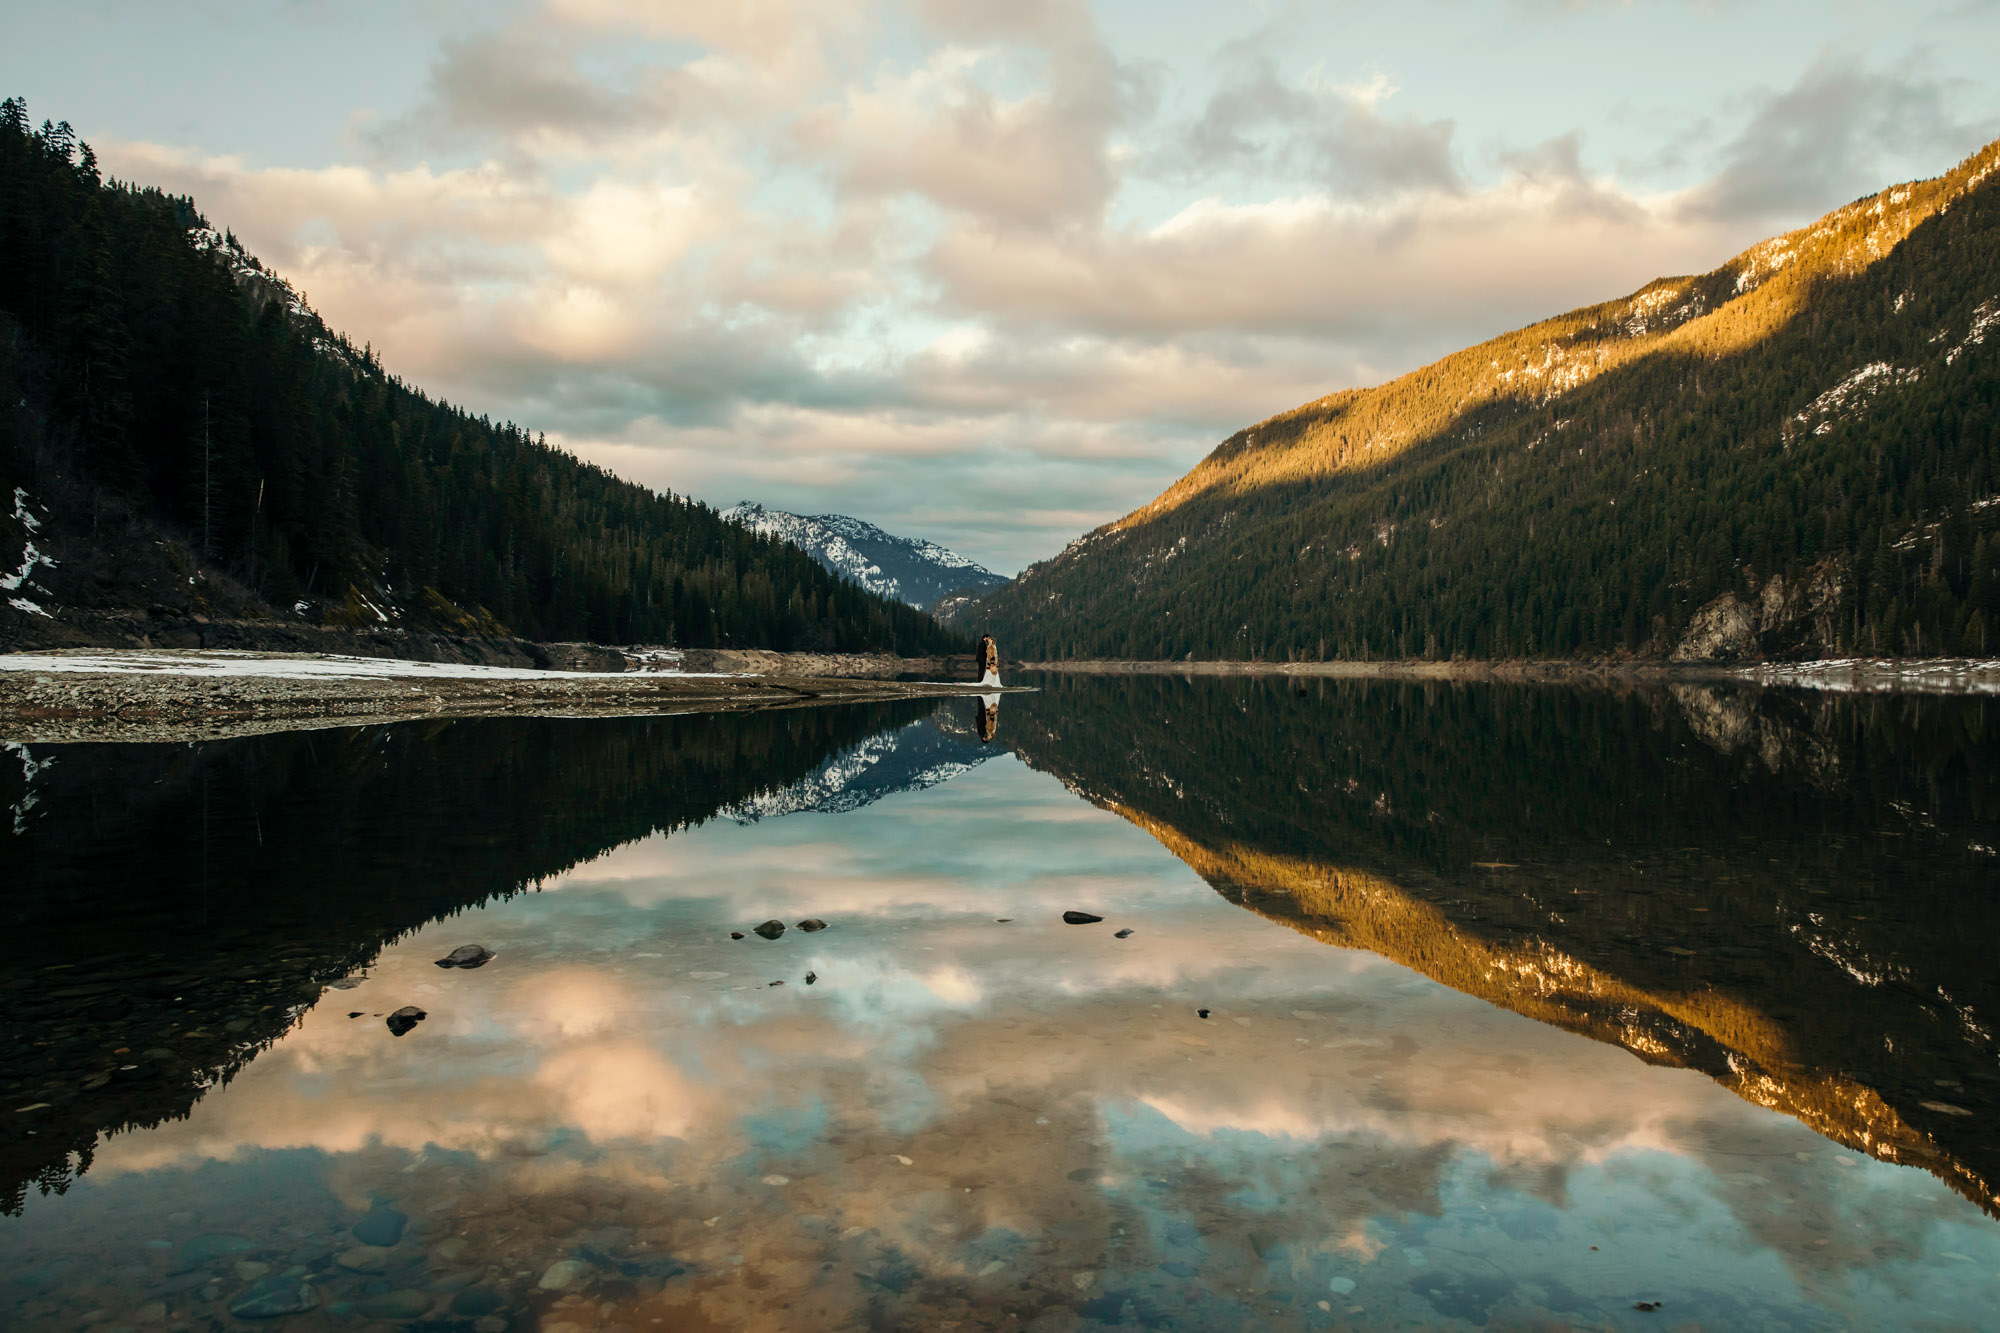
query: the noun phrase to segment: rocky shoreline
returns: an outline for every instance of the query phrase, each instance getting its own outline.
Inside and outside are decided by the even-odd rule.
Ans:
[[[1955,659],[1840,658],[1727,665],[1706,663],[1621,660],[1542,660],[1458,661],[1410,660],[1288,662],[1219,660],[1126,660],[1104,659],[1020,662],[1013,669],[1096,675],[1270,676],[1557,684],[1700,684],[1733,683],[1864,693],[2000,694],[2000,659]]]
[[[942,673],[942,660],[759,653],[688,653],[676,670],[551,671],[478,665],[422,671],[423,664],[382,660],[379,675],[368,661],[302,654],[128,653],[72,649],[61,653],[0,655],[0,741],[20,743],[96,740],[132,741],[202,739],[308,727],[436,718],[519,715],[590,716],[749,710],[963,694],[973,690],[967,683],[893,678]],[[320,674],[328,666],[348,668],[351,674]]]

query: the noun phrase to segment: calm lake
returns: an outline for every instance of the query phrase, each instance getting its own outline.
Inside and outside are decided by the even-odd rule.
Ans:
[[[577,1329],[2000,1329],[2000,701],[1675,687],[1650,690],[1054,676],[1003,700],[989,741],[969,699],[703,717],[481,720],[306,731],[189,744],[10,745],[0,759],[0,998],[9,1019],[0,1067],[0,1328],[570,1331]],[[476,969],[435,964],[473,943],[497,955]]]

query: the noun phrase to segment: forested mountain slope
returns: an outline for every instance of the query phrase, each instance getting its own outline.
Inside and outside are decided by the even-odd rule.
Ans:
[[[1339,392],[1235,434],[1153,503],[1084,537],[959,616],[1026,657],[1269,658],[1633,655],[1714,659],[1852,651],[1911,654],[2000,652],[2000,184],[1996,143],[1938,179],[1888,189],[1751,249],[1706,275],[1657,280],[1629,297],[1573,312],[1478,345],[1375,388]]]
[[[835,578],[802,552],[729,523],[705,505],[623,481],[528,434],[426,397],[324,325],[290,287],[203,220],[191,200],[101,178],[94,156],[66,125],[31,130],[22,103],[0,106],[0,539],[0,637],[27,642],[81,607],[514,634],[527,638],[787,649],[933,651],[961,645],[926,615]]]

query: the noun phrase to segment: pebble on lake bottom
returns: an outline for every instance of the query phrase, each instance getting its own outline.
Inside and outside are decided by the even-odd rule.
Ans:
[[[433,1304],[432,1297],[410,1288],[378,1294],[363,1299],[356,1304],[356,1312],[368,1318],[411,1319],[427,1314]]]
[[[313,1310],[318,1304],[318,1294],[313,1284],[299,1277],[265,1277],[252,1284],[230,1303],[229,1310],[236,1318],[255,1319],[273,1318]]]

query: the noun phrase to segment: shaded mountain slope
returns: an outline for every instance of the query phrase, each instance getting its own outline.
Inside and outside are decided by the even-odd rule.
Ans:
[[[1892,188],[1755,247],[1706,275],[1659,280],[1631,295],[1497,337],[1378,387],[1336,393],[1235,434],[1154,502],[1080,539],[958,617],[1028,656],[1263,658],[1669,654],[1713,659],[1859,649],[1889,654],[2000,651],[2000,184],[1996,143],[1938,179]]]
[[[70,611],[124,608],[169,619],[195,615],[623,643],[919,653],[957,646],[929,617],[837,579],[794,548],[750,533],[697,502],[634,485],[548,445],[527,431],[432,399],[387,372],[377,357],[328,329],[297,292],[201,217],[192,200],[102,179],[92,153],[65,124],[31,131],[20,101],[0,103],[0,643],[61,642]]]
[[[1025,760],[1150,833],[1230,900],[1331,944],[1368,950],[1509,1010],[1627,1049],[1645,1061],[1698,1069],[1747,1099],[1789,1113],[1828,1137],[1882,1158],[1926,1167],[1990,1211],[2000,1212],[2000,1138],[1989,1128],[2000,1094],[1994,1039],[2000,995],[1982,950],[2000,924],[1991,849],[2000,843],[1990,704],[1958,700],[1882,701],[1695,689],[1624,695],[1522,687],[1323,682],[1302,697],[1282,681],[1054,678],[1011,710],[1008,742]]]

